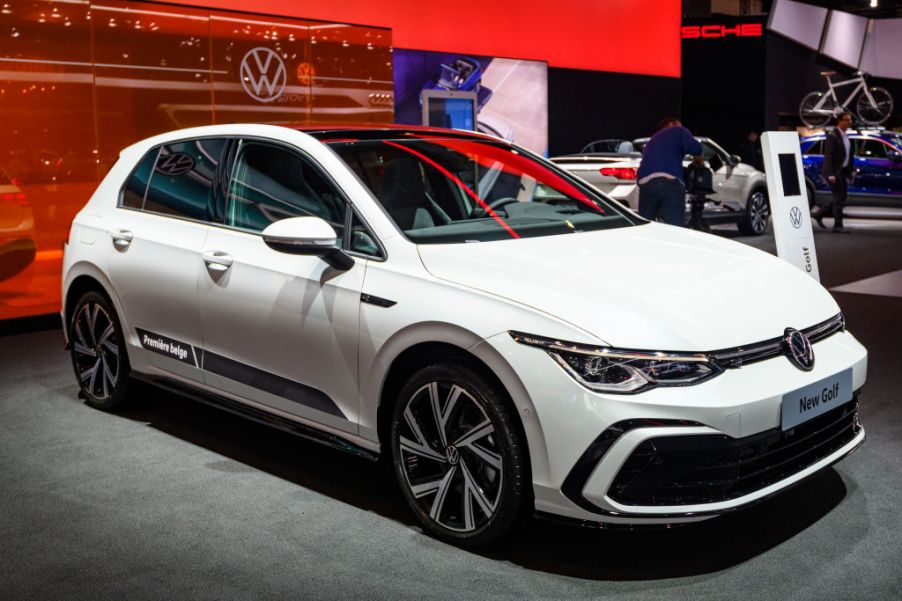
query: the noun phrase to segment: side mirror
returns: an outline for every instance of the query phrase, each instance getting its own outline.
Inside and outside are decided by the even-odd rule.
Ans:
[[[888,158],[896,162],[902,162],[902,151],[887,150],[887,154]]]
[[[737,166],[742,163],[742,159],[739,155],[735,155],[735,154],[730,156],[730,165],[733,167]]]
[[[284,219],[271,224],[263,230],[262,235],[265,244],[276,251],[291,254],[315,256],[319,257],[335,269],[346,271],[354,265],[354,259],[346,254],[339,248],[337,236],[334,230],[327,222],[320,218],[311,216]]]

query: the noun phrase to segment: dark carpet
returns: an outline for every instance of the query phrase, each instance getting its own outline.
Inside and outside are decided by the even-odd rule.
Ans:
[[[836,293],[852,331],[870,350],[869,380],[862,396],[862,420],[869,434],[864,446],[843,462],[782,495],[747,510],[695,525],[655,530],[591,530],[534,519],[492,550],[473,554],[423,536],[408,513],[388,469],[292,437],[148,386],[134,388],[132,408],[116,416],[88,408],[79,398],[70,363],[53,319],[2,324],[7,335],[0,337],[0,599],[663,599],[902,600],[902,349],[902,298]],[[830,287],[902,268],[902,227],[876,225],[845,236],[816,232],[823,282]],[[773,237],[740,240],[773,251]]]

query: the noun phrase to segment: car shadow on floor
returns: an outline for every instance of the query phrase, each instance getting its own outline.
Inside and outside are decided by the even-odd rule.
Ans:
[[[515,529],[508,538],[490,548],[476,553],[488,559],[510,562],[531,570],[592,580],[641,581],[709,574],[736,566],[785,543],[830,513],[848,494],[840,474],[831,468],[776,496],[747,509],[699,523],[671,527],[595,529],[535,518]],[[139,384],[130,391],[130,407],[118,414],[227,458],[207,464],[208,469],[234,472],[259,470],[353,506],[419,530],[397,486],[390,466],[342,453],[145,384]]]

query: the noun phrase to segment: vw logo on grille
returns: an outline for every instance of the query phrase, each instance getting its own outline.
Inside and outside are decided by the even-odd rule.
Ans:
[[[157,163],[155,170],[165,175],[174,176],[182,175],[192,170],[195,165],[194,159],[190,155],[183,153],[174,153],[161,158]]]
[[[274,101],[282,95],[287,82],[287,74],[285,65],[280,56],[270,48],[264,47],[256,47],[247,52],[241,60],[239,73],[242,85],[247,94],[257,101],[265,103]]]
[[[806,336],[801,332],[793,328],[786,328],[784,332],[784,336],[783,340],[785,353],[792,363],[802,370],[809,371],[813,368],[815,358],[810,342]]]
[[[801,227],[802,223],[802,214],[801,210],[797,207],[793,206],[790,211],[790,221],[793,227],[797,229]]]

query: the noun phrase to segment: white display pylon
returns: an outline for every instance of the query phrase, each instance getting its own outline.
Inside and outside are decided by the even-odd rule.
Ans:
[[[795,132],[764,132],[761,138],[777,253],[780,258],[794,265],[819,282],[819,274],[806,187],[804,180],[799,139]]]

